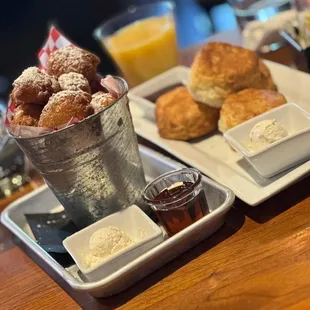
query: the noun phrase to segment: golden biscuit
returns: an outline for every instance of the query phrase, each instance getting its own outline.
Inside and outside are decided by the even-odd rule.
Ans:
[[[188,91],[185,87],[178,87],[160,96],[156,102],[156,121],[160,136],[167,139],[187,140],[203,136],[203,135],[207,134],[216,129],[219,116],[219,110],[207,106],[207,105],[200,103],[194,101]]]
[[[34,104],[22,103],[24,104],[19,105],[14,111],[10,125],[34,126],[36,127],[38,126],[38,122],[43,108],[43,106]]]
[[[91,99],[91,95],[87,93],[79,91],[70,91],[61,91],[52,96],[43,110],[39,120],[39,127],[51,128],[55,128],[62,125],[66,124],[73,118],[83,119],[89,115],[93,114],[93,110],[90,104]]]
[[[46,104],[51,95],[61,90],[58,82],[55,77],[51,76],[40,70],[36,67],[28,67],[13,83],[13,90],[11,94],[11,98],[16,106],[23,103],[27,103]]]
[[[207,44],[197,53],[191,68],[188,87],[190,92],[195,100],[206,104],[212,107],[220,108],[223,102],[228,95],[246,88],[262,88],[265,78],[263,74],[267,74],[264,65],[263,68],[264,73],[260,71],[262,64],[256,53],[252,51],[225,43],[216,42],[212,42]]]
[[[223,133],[229,129],[234,127],[254,117],[277,107],[286,103],[287,101],[283,95],[275,91],[271,90],[250,89],[246,89],[237,93],[229,95],[224,102],[224,103],[220,112],[220,119],[218,124],[219,130]]]
[[[72,46],[68,46],[54,51],[50,55],[47,62],[47,70],[49,74],[59,77],[63,74],[71,72],[75,72],[81,74],[90,82],[95,78],[97,65],[101,62],[97,56],[85,50]]]

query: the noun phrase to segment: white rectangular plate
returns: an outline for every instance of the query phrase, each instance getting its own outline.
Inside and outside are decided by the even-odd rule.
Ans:
[[[183,83],[186,83],[189,71],[188,67],[178,66],[134,88],[129,92],[130,106],[133,117],[135,129],[136,133],[145,138],[169,152],[191,166],[195,167],[210,177],[232,189],[239,198],[248,204],[254,206],[269,198],[306,175],[310,170],[310,161],[308,161],[269,179],[264,178],[257,173],[246,161],[242,155],[232,150],[219,132],[215,132],[207,136],[192,142],[187,142],[163,139],[159,136],[154,116],[155,108],[155,104],[144,98],[170,86]],[[310,83],[310,75],[270,61],[264,61],[270,70],[279,91],[286,96],[288,102],[293,102],[310,112],[310,94],[308,90]]]

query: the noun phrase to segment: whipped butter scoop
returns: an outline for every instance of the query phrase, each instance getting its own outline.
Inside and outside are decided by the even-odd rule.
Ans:
[[[250,133],[250,142],[249,147],[251,151],[259,151],[264,148],[277,141],[288,136],[288,133],[286,129],[278,122],[274,119],[270,120],[264,120],[257,123],[252,129]]]
[[[85,258],[85,264],[91,268],[97,265],[106,259],[118,252],[134,244],[132,240],[124,231],[117,227],[113,226],[110,226],[99,229],[90,237],[89,246],[89,250]]]

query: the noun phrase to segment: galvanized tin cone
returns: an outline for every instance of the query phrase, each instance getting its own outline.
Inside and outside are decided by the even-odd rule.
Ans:
[[[129,109],[127,93],[128,89],[126,82],[122,78],[115,77],[122,87],[123,91],[118,100],[101,112],[67,128],[37,137],[29,138],[13,137],[32,162],[72,219],[80,228],[84,227],[128,205],[136,204],[144,208],[149,208],[142,203],[142,192],[145,185],[145,179],[138,147],[137,139],[135,134]]]

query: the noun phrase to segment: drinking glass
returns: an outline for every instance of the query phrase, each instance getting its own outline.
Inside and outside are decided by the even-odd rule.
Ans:
[[[173,235],[200,219],[209,212],[205,193],[201,182],[202,176],[198,170],[190,168],[184,168],[166,173],[158,177],[148,184],[144,190],[143,197],[145,201],[152,207],[169,236]],[[175,190],[180,186],[184,187],[181,193]]]
[[[251,21],[256,20],[264,22],[273,17],[277,14],[284,11],[288,10],[292,8],[292,0],[227,0],[232,7],[236,16],[239,25],[241,30],[243,30],[246,24]]]
[[[173,3],[169,2],[159,2],[157,3],[131,7],[127,11],[106,21],[94,31],[94,36],[109,53],[130,86],[135,86],[177,65],[178,63],[178,54],[175,24],[173,15],[174,7]]]

